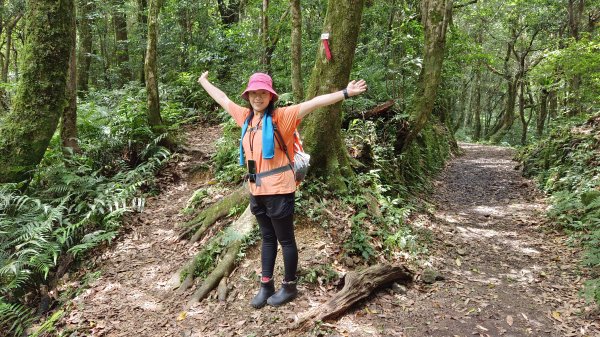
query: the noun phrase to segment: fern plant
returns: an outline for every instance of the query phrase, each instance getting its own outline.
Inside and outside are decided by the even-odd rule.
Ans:
[[[30,321],[32,312],[24,309],[28,306],[24,298],[26,294],[35,294],[39,284],[48,283],[52,272],[56,266],[60,256],[67,253],[77,257],[105,243],[110,242],[116,237],[124,214],[133,211],[142,211],[144,204],[140,189],[153,181],[156,172],[171,156],[167,149],[156,148],[141,152],[147,155],[144,163],[131,170],[120,171],[110,178],[102,175],[102,170],[93,170],[86,162],[86,158],[75,157],[63,160],[38,172],[29,190],[31,195],[24,194],[14,185],[4,185],[0,187],[0,267],[0,297],[4,306],[0,316],[0,327],[16,335],[20,334]]]
[[[600,127],[593,122],[599,118],[593,116],[585,122],[581,122],[581,117],[574,120],[561,120],[551,128],[551,132],[547,137],[536,144],[523,150],[520,156],[524,164],[524,172],[530,176],[535,176],[545,191],[551,195],[552,205],[547,215],[557,224],[566,230],[585,247],[583,263],[590,268],[592,279],[586,282],[585,295],[600,304],[600,150],[600,144],[596,136],[600,131]]]

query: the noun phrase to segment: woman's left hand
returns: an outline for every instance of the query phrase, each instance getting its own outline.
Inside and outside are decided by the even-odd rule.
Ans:
[[[358,80],[360,81],[353,80],[349,82],[346,89],[348,93],[349,98],[350,97],[362,94],[363,93],[367,90],[367,85],[365,81],[366,80]]]

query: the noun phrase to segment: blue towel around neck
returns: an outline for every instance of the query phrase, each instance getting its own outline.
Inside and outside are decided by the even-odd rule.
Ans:
[[[274,156],[274,151],[275,147],[274,140],[274,130],[273,125],[272,118],[271,114],[265,113],[262,120],[262,155],[263,159],[272,159]],[[240,140],[239,150],[240,154],[240,158],[239,162],[240,166],[245,166],[245,158],[242,143],[250,121],[254,115],[252,111],[251,111],[249,116],[244,123],[242,127],[242,132]]]

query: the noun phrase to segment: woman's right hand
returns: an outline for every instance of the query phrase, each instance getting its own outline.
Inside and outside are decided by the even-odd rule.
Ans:
[[[198,83],[201,84],[203,84],[200,82],[204,79],[205,80],[207,80],[208,75],[208,71],[206,71],[201,74],[201,75],[198,79]]]

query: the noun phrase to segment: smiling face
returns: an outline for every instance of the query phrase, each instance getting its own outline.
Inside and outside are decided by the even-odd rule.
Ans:
[[[248,97],[249,101],[255,113],[262,113],[268,106],[272,98],[272,94],[266,90],[258,90],[254,91],[248,91]]]

